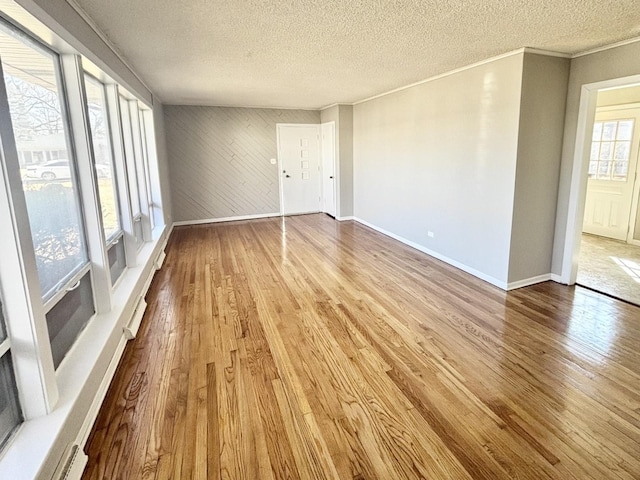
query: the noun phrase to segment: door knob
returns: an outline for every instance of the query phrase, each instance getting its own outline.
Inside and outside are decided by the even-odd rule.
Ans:
[[[290,178],[290,175],[286,174],[285,176],[286,178]]]
[[[330,180],[331,179],[335,178],[333,176],[329,176]]]

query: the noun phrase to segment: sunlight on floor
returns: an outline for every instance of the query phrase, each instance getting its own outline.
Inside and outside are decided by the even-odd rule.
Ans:
[[[636,282],[640,283],[640,263],[635,262],[631,260],[617,257],[610,257],[616,264],[622,268],[624,272],[632,278]]]

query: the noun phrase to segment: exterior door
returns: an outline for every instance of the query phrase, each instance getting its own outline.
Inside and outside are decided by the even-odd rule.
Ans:
[[[583,228],[583,232],[626,241],[628,236],[638,157],[638,148],[640,141],[640,109],[618,109],[618,110],[597,111],[594,125],[589,167],[589,174]]]
[[[334,217],[336,216],[336,185],[335,162],[335,123],[331,122],[321,125],[321,146],[322,166],[321,170],[322,178],[322,211]]]
[[[284,215],[320,212],[320,164],[319,125],[277,125],[278,137],[278,153],[279,157],[282,211]]]

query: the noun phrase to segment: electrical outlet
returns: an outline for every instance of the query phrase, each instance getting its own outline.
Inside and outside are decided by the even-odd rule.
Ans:
[[[434,232],[430,231],[429,230],[427,234],[429,238],[434,238]]]

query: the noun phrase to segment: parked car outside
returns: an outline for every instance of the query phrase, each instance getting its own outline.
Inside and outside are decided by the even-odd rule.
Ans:
[[[31,165],[26,167],[26,177],[41,179],[46,181],[50,181],[58,179],[66,180],[71,178],[71,172],[69,162],[68,160],[57,160],[46,162],[40,165]],[[107,178],[111,176],[110,165],[96,164],[96,171],[99,178]]]
[[[71,179],[71,174],[68,160],[56,160],[47,162],[40,165],[33,165],[27,166],[26,172],[26,176],[30,178],[37,178],[49,181],[56,179]]]

